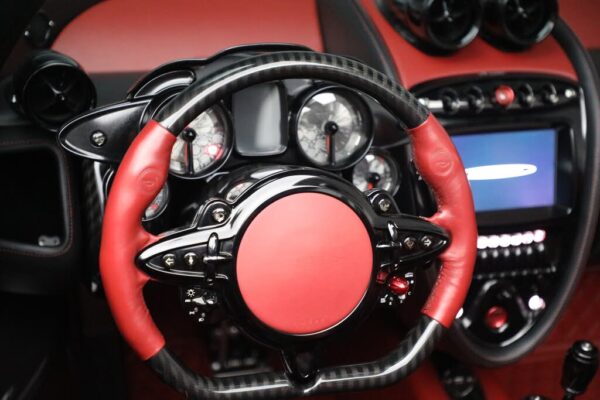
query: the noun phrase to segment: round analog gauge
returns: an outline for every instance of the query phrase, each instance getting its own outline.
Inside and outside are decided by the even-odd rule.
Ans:
[[[393,194],[398,186],[399,178],[397,167],[393,160],[387,155],[373,153],[369,153],[354,167],[352,180],[355,186],[362,191],[365,191],[377,188],[385,190]]]
[[[162,214],[166,208],[168,204],[170,195],[168,186],[166,183],[155,198],[146,209],[144,214],[143,221],[148,221],[152,220],[156,218]]]
[[[304,155],[316,165],[336,169],[347,167],[364,155],[372,141],[369,111],[362,99],[355,94],[346,90],[338,89],[328,89],[315,94],[308,99],[301,108],[297,120],[296,131],[298,144]]]
[[[201,177],[214,170],[224,162],[230,147],[230,137],[225,113],[221,107],[214,106],[196,117],[179,135],[172,149],[170,163],[170,171],[176,175],[186,177]]]

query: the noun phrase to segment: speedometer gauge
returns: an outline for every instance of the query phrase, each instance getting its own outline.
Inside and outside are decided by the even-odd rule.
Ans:
[[[346,89],[338,88],[328,88],[318,92],[310,97],[305,101],[298,114],[296,124],[296,134],[299,148],[310,161],[317,165],[334,169],[340,169],[348,166],[360,159],[367,150],[372,140],[370,115],[368,107],[358,95]]]
[[[230,133],[228,129],[227,118],[223,109],[217,105],[197,116],[179,135],[172,149],[170,163],[170,170],[173,174],[184,177],[199,177],[203,176],[219,167],[225,160],[230,148]]]
[[[398,187],[399,179],[398,171],[395,163],[389,155],[380,151],[372,151],[363,158],[354,168],[352,180],[354,185],[362,191],[365,191],[377,188],[385,190],[393,194]]]

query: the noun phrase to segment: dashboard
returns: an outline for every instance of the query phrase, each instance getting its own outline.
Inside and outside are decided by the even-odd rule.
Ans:
[[[402,82],[443,124],[461,156],[473,194],[479,232],[474,278],[466,303],[457,317],[449,338],[460,358],[482,365],[499,365],[515,361],[541,340],[542,333],[529,340],[551,316],[575,270],[573,259],[579,231],[586,169],[591,164],[586,152],[590,142],[589,101],[572,56],[551,32],[557,20],[556,2],[549,1],[535,33],[523,40],[492,24],[485,8],[464,15],[466,28],[453,41],[434,30],[422,31],[406,15],[429,23],[429,9],[408,10],[414,2],[359,0],[346,7],[344,2],[300,1],[289,10],[273,1],[274,33],[264,36],[241,18],[257,11],[243,8],[222,20],[232,31],[215,42],[190,40],[198,35],[212,35],[210,17],[226,13],[218,8],[203,14],[204,24],[197,23],[184,42],[198,50],[195,54],[180,53],[181,47],[169,48],[175,38],[164,32],[178,20],[170,10],[164,26],[156,29],[164,34],[163,53],[151,51],[139,57],[120,51],[103,19],[113,11],[107,1],[93,6],[61,31],[51,48],[38,52],[0,82],[3,95],[0,101],[0,128],[9,144],[18,141],[10,165],[25,165],[17,179],[2,178],[18,193],[19,179],[24,179],[43,189],[53,182],[46,200],[30,192],[4,200],[7,206],[0,209],[12,210],[21,202],[30,206],[27,215],[5,210],[1,217],[15,225],[19,219],[34,227],[26,233],[0,229],[0,245],[10,248],[9,262],[23,270],[3,273],[0,285],[35,293],[64,288],[78,260],[85,259],[83,280],[92,292],[101,292],[97,258],[104,206],[118,165],[138,131],[186,87],[247,56],[285,50],[322,50],[356,57]],[[373,99],[347,87],[320,80],[288,79],[251,86],[217,102],[199,115],[179,133],[171,154],[168,182],[147,209],[142,222],[147,230],[156,235],[193,224],[207,199],[218,198],[232,205],[265,176],[277,172],[281,165],[315,168],[346,180],[363,192],[382,190],[394,200],[399,212],[427,217],[436,210],[437,200],[416,170],[405,126]],[[430,286],[435,267],[402,271],[412,290],[399,296],[384,292],[379,300],[383,309],[396,311],[419,301],[419,290]],[[49,260],[63,271],[59,278],[45,266],[42,273],[32,271]],[[91,34],[99,36],[93,55],[81,37],[91,38]],[[42,173],[34,172],[26,159],[39,157]],[[134,12],[125,3],[116,6],[122,19]],[[126,33],[141,27],[122,25],[124,41],[134,40]],[[295,29],[287,29],[295,20],[306,22]],[[32,284],[27,274],[44,274]],[[118,58],[110,69],[110,57],[118,52]],[[150,1],[149,12],[158,5]],[[102,48],[107,57],[97,57]],[[82,224],[73,223],[81,215]]]

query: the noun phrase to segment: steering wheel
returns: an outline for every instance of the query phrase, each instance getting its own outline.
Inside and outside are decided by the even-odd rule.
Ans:
[[[141,131],[131,144],[118,169],[107,200],[101,241],[100,268],[106,295],[115,321],[127,342],[165,382],[192,398],[215,399],[283,398],[332,392],[368,389],[390,384],[408,375],[423,361],[455,318],[466,297],[475,261],[477,236],[473,201],[462,162],[444,128],[414,96],[383,74],[353,59],[311,52],[278,52],[250,57],[192,84],[169,102]],[[223,211],[218,221],[203,225],[199,217],[191,227],[156,238],[141,226],[142,214],[167,179],[171,148],[182,129],[215,102],[251,85],[292,78],[325,80],[352,88],[375,99],[404,124],[411,139],[415,166],[437,197],[438,212],[429,219],[399,213],[382,201],[383,192],[362,192],[338,176],[309,168],[285,168],[257,183],[256,188],[231,203],[214,198],[202,207],[207,212],[217,203]],[[145,305],[142,289],[150,279],[205,284],[220,288],[227,308],[251,335],[275,338],[289,350],[294,344],[319,340],[349,326],[373,307],[373,295],[381,284],[380,273],[399,265],[425,263],[438,258],[442,265],[419,320],[396,349],[384,357],[370,363],[304,370],[292,357],[285,359],[287,371],[208,379],[185,368],[165,346],[165,341]],[[165,255],[177,260],[192,249],[202,260],[194,270],[164,265]],[[408,235],[419,240],[412,247],[403,241]]]

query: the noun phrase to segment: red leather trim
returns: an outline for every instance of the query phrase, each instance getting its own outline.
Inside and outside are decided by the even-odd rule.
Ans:
[[[576,33],[587,49],[600,49],[600,26],[598,23],[598,17],[600,14],[600,1],[560,0],[559,5],[560,14]]]
[[[100,253],[100,270],[107,299],[116,323],[126,340],[142,359],[146,360],[156,354],[165,344],[164,338],[154,323],[144,301],[142,290],[149,278],[137,268],[134,261],[137,254],[142,248],[157,239],[144,230],[141,224],[142,216],[146,208],[159,192],[167,178],[171,148],[177,138],[155,121],[150,121],[137,136],[129,148],[116,173],[107,201],[103,224]]]
[[[162,64],[176,59],[209,56],[230,47],[245,44],[281,42],[305,45],[317,51],[323,51],[318,14],[315,0],[296,0],[292,1],[264,0],[257,2],[245,0],[114,0],[100,2],[79,15],[64,28],[53,44],[53,49],[73,57],[89,73],[132,72],[151,70]]]
[[[356,309],[368,289],[373,269],[373,255],[369,233],[356,213],[342,201],[328,195],[316,193],[297,193],[285,197],[270,204],[257,215],[244,232],[236,258],[236,274],[241,294],[251,312],[264,323],[272,328],[288,334],[314,334],[331,328],[345,319]]]
[[[554,38],[550,37],[541,43],[521,52],[504,52],[492,46],[480,38],[475,39],[472,43],[450,56],[430,56],[417,49],[403,38],[387,21],[380,13],[374,0],[361,0],[362,5],[376,26],[389,50],[394,61],[402,83],[409,89],[416,85],[430,80],[468,74],[477,74],[499,72],[523,72],[551,74],[577,80],[575,72],[566,55]]]
[[[445,130],[432,114],[426,121],[418,127],[409,130],[414,152],[414,162],[422,177],[429,185],[435,194],[438,205],[438,212],[428,220],[450,231],[451,244],[440,257],[442,265],[438,278],[422,312],[449,328],[455,317],[465,300],[471,280],[476,256],[477,228],[471,191],[462,162],[451,140]]]

